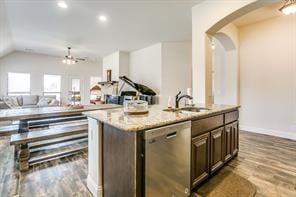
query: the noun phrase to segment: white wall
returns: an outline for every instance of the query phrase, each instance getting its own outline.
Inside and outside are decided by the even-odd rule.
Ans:
[[[160,94],[161,88],[161,43],[159,43],[154,45],[135,51],[130,53],[130,64],[129,71],[130,77],[134,82],[139,83],[140,83],[149,87],[154,90],[157,94]]]
[[[110,69],[112,70],[112,80],[117,81],[118,81],[119,73],[119,51],[117,51],[107,56],[103,57],[103,66],[102,71],[103,77],[103,81],[106,81],[107,79],[107,70]]]
[[[165,105],[167,104],[168,96],[174,97],[181,89],[185,94],[187,88],[191,87],[191,42],[166,42],[164,43],[159,43],[130,53],[130,76],[133,81],[146,85],[154,90],[158,94],[159,98],[159,103]]]
[[[186,94],[187,88],[192,88],[192,83],[191,85],[192,80],[191,75],[192,71],[191,42],[167,42],[162,44],[162,81],[161,88],[160,103],[166,105],[168,100],[168,96],[171,96],[173,100],[175,95],[181,90],[183,94]]]
[[[243,129],[258,132],[285,137],[296,139],[296,54],[296,14],[289,16],[283,16],[260,22],[240,28],[240,66],[241,70],[240,74],[241,80],[241,114],[240,123]]]
[[[80,78],[81,82],[81,90],[82,102],[85,104],[89,103],[90,77],[95,76],[102,77],[102,67],[100,63],[83,62],[73,65],[66,65],[61,63],[61,58],[57,57],[37,54],[32,53],[18,52],[13,52],[6,56],[5,56],[0,59],[0,67],[1,71],[0,76],[0,95],[7,95],[7,72],[18,72],[31,73],[31,94],[35,94],[42,95],[43,89],[43,75],[45,74],[62,75],[62,99],[64,102],[67,101],[68,93],[71,89],[71,78]]]
[[[213,38],[215,45],[215,49],[213,50],[213,54],[214,86],[213,93],[214,91],[214,104],[228,104],[235,105],[239,104],[239,40],[238,35],[239,37],[239,32],[236,26],[231,23],[223,28],[217,33],[215,34]]]
[[[127,52],[117,51],[107,56],[103,57],[103,81],[106,81],[107,79],[107,70],[110,69],[112,70],[112,80],[117,81],[119,80],[119,76],[128,75],[129,73],[129,53]]]
[[[119,56],[119,76],[128,76],[129,74],[129,60],[130,62],[129,52],[124,52],[120,51]]]
[[[225,93],[224,90],[226,89],[224,81],[225,81],[225,71],[226,55],[226,51],[222,44],[219,40],[214,38],[213,41],[215,47],[213,50],[213,70],[214,74],[213,79],[213,88],[214,100],[214,104],[224,104],[224,97]]]
[[[13,50],[13,42],[7,16],[6,14],[5,3],[4,1],[0,1],[0,57],[1,57],[9,53]]]

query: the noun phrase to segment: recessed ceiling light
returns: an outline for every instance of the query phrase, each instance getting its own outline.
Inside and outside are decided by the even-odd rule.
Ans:
[[[103,15],[100,15],[99,18],[99,20],[103,22],[107,21],[107,17]]]
[[[68,6],[65,1],[60,1],[59,0],[58,5],[60,8],[64,8],[64,9],[68,8]]]

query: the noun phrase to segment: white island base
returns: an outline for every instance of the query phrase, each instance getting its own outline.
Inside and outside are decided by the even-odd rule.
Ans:
[[[87,187],[94,197],[103,197],[102,175],[102,129],[101,125],[97,120],[92,118],[88,118],[88,150],[88,170],[87,183]]]

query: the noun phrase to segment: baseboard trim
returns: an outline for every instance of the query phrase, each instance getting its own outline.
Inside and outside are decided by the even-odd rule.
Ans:
[[[267,135],[279,137],[293,140],[296,140],[296,130],[295,133],[293,133],[285,131],[272,130],[259,128],[252,127],[241,125],[240,126],[240,130],[256,133],[264,134]]]
[[[97,186],[94,180],[88,175],[87,180],[87,186],[89,190],[92,194],[95,197],[103,197],[103,190],[102,186]]]

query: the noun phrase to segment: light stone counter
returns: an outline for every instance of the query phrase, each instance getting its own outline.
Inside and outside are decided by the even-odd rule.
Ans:
[[[209,106],[197,105],[197,107],[206,107],[210,109],[209,111],[199,112],[183,112],[185,111],[172,112],[162,111],[166,108],[163,106],[156,105],[149,107],[149,113],[144,115],[127,115],[123,113],[123,108],[86,112],[82,113],[89,117],[117,128],[123,130],[131,132],[135,132],[158,127],[188,120],[194,119],[201,118],[205,116],[211,115],[225,111],[231,111],[239,108],[239,106],[219,105],[213,105]]]

